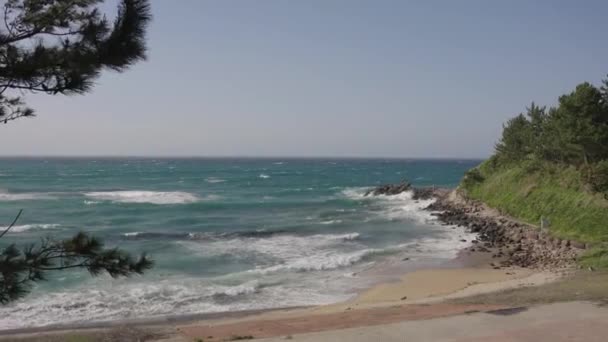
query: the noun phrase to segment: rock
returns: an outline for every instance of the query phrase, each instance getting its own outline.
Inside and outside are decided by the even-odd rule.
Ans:
[[[416,200],[425,200],[433,198],[435,195],[435,189],[433,188],[412,188],[413,192],[413,199]]]
[[[434,211],[433,215],[440,221],[454,229],[458,226],[463,226],[468,231],[477,234],[477,238],[468,240],[473,244],[465,251],[470,252],[481,252],[490,253],[495,262],[491,267],[518,267],[542,269],[554,269],[573,265],[579,253],[575,248],[582,249],[590,247],[586,245],[552,237],[548,232],[544,232],[529,226],[520,224],[505,217],[486,216],[483,212],[486,207],[482,204],[467,200],[461,196],[462,201],[453,202],[450,197],[441,195],[442,191],[435,191],[436,200],[426,209]],[[464,238],[459,241],[466,242]]]
[[[373,189],[367,191],[364,196],[374,195],[372,196],[385,195],[394,195],[399,194],[405,191],[411,190],[412,188],[410,183],[405,181],[399,184],[387,184],[379,186]]]
[[[585,249],[586,247],[587,246],[583,243],[576,241],[570,241],[570,245],[574,248],[581,249]]]
[[[527,231],[525,235],[527,239],[533,240],[537,240],[539,238],[539,234],[537,232],[533,231]]]

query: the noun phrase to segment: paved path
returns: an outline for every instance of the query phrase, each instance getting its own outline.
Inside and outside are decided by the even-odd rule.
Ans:
[[[548,341],[557,342],[566,341],[603,342],[608,341],[608,308],[585,302],[570,302],[545,305],[528,308],[504,310],[492,313],[477,313],[419,321],[406,321],[398,323],[297,335],[288,338],[284,336],[257,341],[276,342],[289,340],[301,342],[313,342],[333,341],[340,342],[399,341],[476,342],[488,341],[495,342],[511,342],[515,341],[536,342]]]

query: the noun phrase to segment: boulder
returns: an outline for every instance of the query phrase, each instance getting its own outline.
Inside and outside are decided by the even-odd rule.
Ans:
[[[412,185],[408,182],[403,182],[399,184],[388,184],[382,185],[367,191],[364,196],[374,195],[372,196],[385,195],[396,195],[406,191],[412,190]]]

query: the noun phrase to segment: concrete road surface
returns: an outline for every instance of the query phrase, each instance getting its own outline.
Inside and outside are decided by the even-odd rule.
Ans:
[[[420,321],[408,321],[391,324],[288,336],[259,340],[268,342],[273,341],[323,342],[321,341],[368,342],[372,341],[401,342],[408,341],[417,342],[421,341],[458,342],[470,341],[479,342],[504,342],[521,341],[540,342],[544,341],[557,342],[565,341],[604,342],[608,341],[608,307],[603,307],[597,304],[584,302],[569,302],[525,308],[511,309],[489,313],[477,313]]]

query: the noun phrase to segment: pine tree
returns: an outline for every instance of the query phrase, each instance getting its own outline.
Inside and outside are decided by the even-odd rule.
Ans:
[[[97,6],[104,0],[6,0],[3,9],[4,25],[0,25],[0,121],[5,123],[20,118],[34,116],[34,111],[27,107],[23,98],[24,93],[44,93],[52,95],[83,94],[90,91],[94,81],[103,70],[125,71],[129,66],[146,58],[145,31],[151,18],[148,0],[121,0],[116,18],[113,23],[109,23]],[[104,247],[103,241],[82,232],[66,240],[44,239],[39,243],[20,248],[12,243],[0,250],[0,303],[4,304],[22,297],[29,292],[33,283],[46,279],[48,272],[75,269],[85,269],[92,275],[97,275],[105,271],[112,277],[128,276],[142,273],[154,265],[145,254],[135,258],[123,250]],[[21,210],[11,224],[0,233],[0,242],[4,242],[6,235],[21,216]]]
[[[148,0],[121,0],[116,18],[111,25],[97,7],[104,0],[7,0],[3,9],[4,28],[0,29],[0,121],[6,122],[23,117],[30,117],[34,115],[34,111],[26,106],[20,94],[24,92],[55,94],[82,94],[91,90],[94,81],[104,69],[118,71],[123,71],[133,64],[145,58],[145,29],[151,18]],[[11,91],[22,91],[10,96],[5,93]]]

